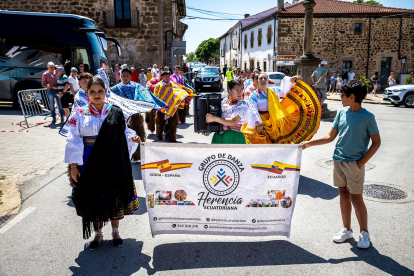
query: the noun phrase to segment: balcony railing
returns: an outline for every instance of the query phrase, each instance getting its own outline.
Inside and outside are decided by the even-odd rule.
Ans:
[[[112,10],[108,11],[103,11],[103,16],[104,28],[134,28],[139,29],[139,11],[137,10]]]

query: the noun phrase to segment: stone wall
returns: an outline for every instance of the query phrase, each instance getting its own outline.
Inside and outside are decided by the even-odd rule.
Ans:
[[[160,55],[165,58],[165,49],[159,50],[158,41],[158,0],[130,0],[131,10],[139,10],[139,29],[129,28],[122,29],[116,28],[104,28],[103,10],[110,12],[114,10],[114,0],[58,0],[54,1],[40,0],[21,1],[7,0],[2,0],[0,3],[0,9],[36,12],[77,14],[83,16],[93,19],[108,37],[112,37],[120,41],[122,54],[119,58],[112,43],[109,43],[108,55],[113,66],[116,63],[132,65],[138,68],[145,68],[152,67],[157,61]],[[163,0],[163,32],[162,36],[164,49],[164,30],[172,30],[172,22],[177,20],[176,12],[173,15],[173,5],[170,0]],[[172,36],[169,33],[168,40],[167,49],[171,47]],[[167,51],[168,63],[171,62],[171,52]]]
[[[381,58],[386,57],[391,57],[392,61],[391,70],[393,70],[397,79],[401,71],[401,59],[398,58],[398,54],[400,23],[400,18],[371,18],[371,32],[370,51],[369,58],[367,57],[368,51],[369,18],[364,18],[360,17],[356,18],[349,17],[331,18],[326,18],[314,17],[314,36],[313,51],[315,56],[328,62],[328,68],[335,68],[337,72],[342,72],[342,65],[344,60],[353,61],[353,68],[357,76],[366,74],[367,58],[368,60],[368,76],[370,77],[376,72],[381,72]],[[289,18],[279,17],[277,44],[277,49],[278,55],[295,55],[300,56],[303,54],[304,18]],[[411,18],[403,18],[402,23],[402,37],[400,54],[408,59],[407,70],[414,70],[414,24]],[[354,23],[362,23],[362,33],[354,33]]]

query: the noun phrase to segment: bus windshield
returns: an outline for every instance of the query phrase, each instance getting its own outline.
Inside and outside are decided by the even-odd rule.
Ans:
[[[102,67],[102,63],[104,63],[109,67],[107,68],[111,68],[107,54],[103,47],[101,40],[94,32],[86,32],[87,36],[91,46],[92,54],[92,61],[93,63],[95,68],[98,69]]]

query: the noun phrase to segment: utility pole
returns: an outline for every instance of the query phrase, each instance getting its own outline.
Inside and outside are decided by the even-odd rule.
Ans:
[[[158,55],[157,64],[161,69],[163,62],[163,40],[162,36],[163,32],[163,0],[158,0]]]

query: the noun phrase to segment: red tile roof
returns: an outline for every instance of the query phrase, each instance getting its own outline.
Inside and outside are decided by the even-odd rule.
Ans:
[[[395,8],[376,6],[343,1],[333,0],[315,0],[314,15],[324,15],[347,14],[393,14],[410,13],[414,13],[414,10],[408,9]],[[278,11],[277,13],[281,15],[304,15],[304,11],[305,9],[302,1],[294,5],[286,7],[284,11]]]

